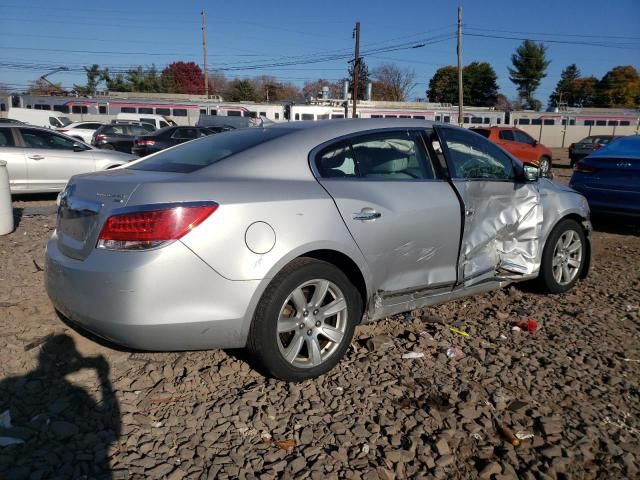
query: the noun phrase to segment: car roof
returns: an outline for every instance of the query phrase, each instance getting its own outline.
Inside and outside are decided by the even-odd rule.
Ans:
[[[640,158],[640,135],[635,135],[631,136],[622,136],[609,143],[600,149],[593,152],[589,157],[612,157],[635,158]]]

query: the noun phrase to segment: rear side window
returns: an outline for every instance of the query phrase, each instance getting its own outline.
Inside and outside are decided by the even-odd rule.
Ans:
[[[491,132],[487,129],[473,129],[474,132],[479,134],[485,137],[485,138],[489,138]]]
[[[510,141],[515,141],[515,139],[514,134],[512,130],[501,130],[499,133],[499,138],[503,140]]]
[[[185,144],[178,150],[167,150],[129,167],[134,170],[156,171],[190,173],[199,170],[231,156],[275,139],[292,132],[291,130],[274,128],[265,129],[259,128],[249,128],[226,133],[222,135],[213,135]]]
[[[9,129],[4,129],[0,130],[0,148],[5,147],[14,147],[15,145],[12,133]]]
[[[320,174],[324,178],[356,177],[355,156],[349,144],[345,143],[341,143],[325,150],[318,155],[316,164]]]
[[[121,124],[119,125],[111,125],[104,128],[100,133],[102,133],[108,135],[125,135],[125,125]]]

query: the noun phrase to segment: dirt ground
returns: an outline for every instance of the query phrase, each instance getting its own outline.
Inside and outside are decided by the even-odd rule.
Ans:
[[[56,316],[43,289],[44,246],[55,225],[53,197],[17,197],[14,206],[19,222],[15,232],[0,239],[0,478],[135,478],[204,479],[245,478],[380,479],[403,478],[584,479],[640,478],[640,344],[640,226],[615,219],[597,220],[594,235],[594,262],[590,276],[565,295],[543,295],[527,284],[359,327],[351,349],[336,369],[321,378],[294,385],[264,378],[251,368],[241,352],[142,353],[110,348],[76,333]],[[557,181],[566,182],[570,176],[565,153],[557,150],[554,171]],[[513,321],[535,318],[538,332],[513,331]],[[498,423],[526,438],[515,448]],[[402,359],[407,352],[423,352],[423,358]],[[453,326],[470,334],[467,338],[448,329]],[[455,359],[446,355],[451,347],[460,349]]]

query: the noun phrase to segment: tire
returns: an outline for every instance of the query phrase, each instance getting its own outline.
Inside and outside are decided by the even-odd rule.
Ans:
[[[362,300],[358,290],[341,270],[329,263],[311,258],[299,258],[292,262],[276,275],[262,296],[255,313],[249,333],[247,348],[253,358],[268,374],[281,380],[297,382],[324,374],[333,368],[344,355],[351,342],[355,328],[362,314]],[[326,317],[321,314],[331,304],[334,310],[343,306],[337,313]],[[317,292],[321,297],[316,309],[310,303]],[[333,340],[323,334],[326,330]]]
[[[551,172],[552,162],[550,157],[546,156],[542,156],[539,161],[539,164],[540,176],[548,176]]]
[[[586,263],[588,252],[585,234],[579,223],[571,219],[564,219],[557,224],[547,239],[543,252],[539,280],[542,287],[550,293],[563,293],[571,289],[581,276]],[[570,249],[575,248],[578,239],[580,248],[572,253]],[[572,240],[567,243],[568,237]]]

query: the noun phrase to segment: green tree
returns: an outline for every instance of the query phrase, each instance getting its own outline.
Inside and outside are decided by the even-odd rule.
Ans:
[[[580,71],[576,65],[577,64],[571,64],[562,71],[560,79],[557,84],[555,89],[549,97],[549,105],[558,106],[561,102],[571,106],[577,105],[576,104],[575,94],[577,93],[576,82],[580,77]]]
[[[358,100],[364,100],[366,95],[367,84],[369,83],[370,77],[369,70],[363,58],[361,57],[358,63]],[[348,77],[344,79],[350,81],[350,93],[353,94],[353,84],[352,84],[354,69],[354,65],[352,61],[348,68]]]
[[[510,79],[517,87],[519,96],[524,102],[525,107],[537,110],[542,104],[533,97],[534,93],[540,85],[542,79],[546,77],[546,71],[550,63],[546,58],[547,47],[542,44],[529,40],[525,40],[511,57],[513,68],[508,68]]]
[[[74,85],[74,89],[77,94],[81,96],[91,96],[95,95],[98,85],[108,77],[108,69],[100,69],[99,65],[94,64],[90,67],[83,67],[87,77],[87,81],[86,85]]]
[[[589,77],[584,77],[576,79],[572,84],[571,94],[573,102],[570,105],[581,107],[595,107],[597,98],[599,81],[596,77],[591,76]]]
[[[251,81],[248,79],[241,80],[237,79],[229,83],[229,90],[225,96],[225,98],[229,98],[230,101],[256,101],[260,100]]]
[[[446,66],[438,69],[429,82],[427,93],[428,100],[431,102],[458,104],[458,98],[457,73],[457,67],[453,66]]]
[[[462,68],[464,104],[475,106],[495,106],[498,94],[497,76],[495,70],[487,62],[474,62]],[[434,102],[458,104],[458,85],[457,66],[446,66],[438,69],[430,81],[427,93],[429,101]]]
[[[634,67],[629,65],[615,67],[606,73],[598,84],[597,105],[603,107],[624,107],[637,108],[640,101],[640,77]]]
[[[497,76],[495,71],[488,62],[473,62],[463,68],[463,83],[464,103],[468,105],[489,107],[490,106],[495,106],[498,93]]]

